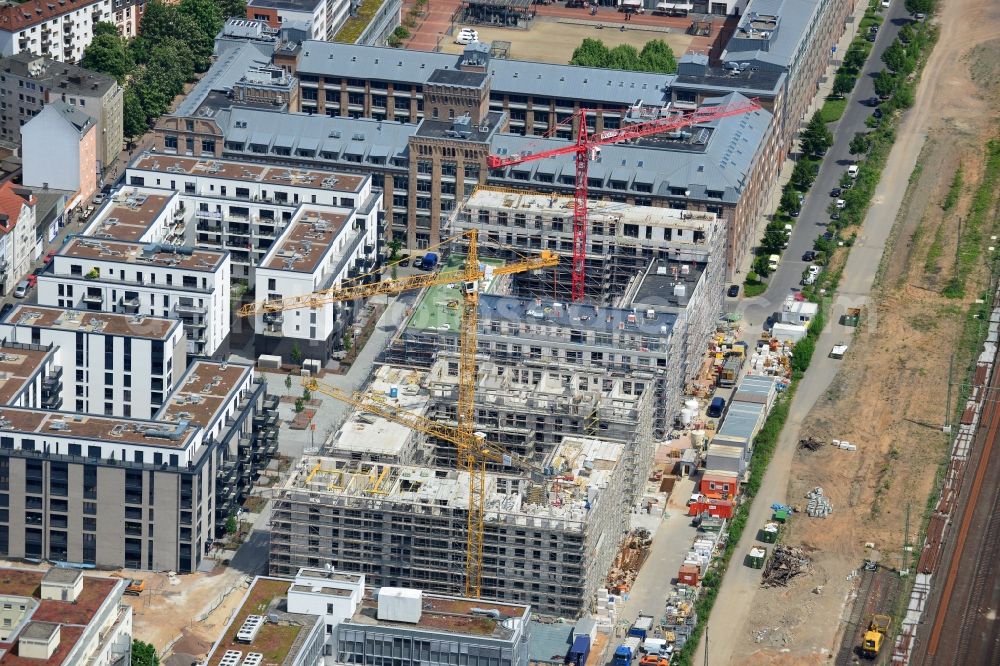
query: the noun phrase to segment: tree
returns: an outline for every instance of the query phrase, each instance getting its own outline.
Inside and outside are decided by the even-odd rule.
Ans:
[[[94,37],[102,35],[109,35],[119,37],[120,35],[117,27],[114,23],[103,21],[99,21],[93,25],[92,31]]]
[[[227,534],[232,534],[236,533],[238,527],[236,519],[234,515],[230,514],[227,518],[225,525],[225,529]]]
[[[224,18],[221,9],[215,0],[181,0],[178,9],[180,13],[185,14],[193,19],[203,33],[211,36],[213,40],[222,28],[224,23]]]
[[[114,34],[101,33],[95,36],[85,50],[81,63],[84,68],[112,76],[120,82],[124,81],[126,75],[131,72],[135,65],[130,52],[124,40],[120,37],[115,29]],[[97,25],[109,25],[100,23]]]
[[[131,138],[142,135],[148,129],[147,118],[134,85],[130,85],[125,89],[123,97],[123,130],[125,135]]]
[[[779,229],[769,229],[766,230],[761,242],[761,247],[766,253],[771,254],[779,253],[782,249],[787,239],[787,237],[783,230]]]
[[[403,244],[398,238],[394,238],[393,240],[389,242],[388,246],[391,252],[390,257],[390,261],[396,259],[401,249]]]
[[[897,77],[887,71],[883,70],[877,74],[873,81],[875,93],[880,97],[887,97],[892,95],[895,91],[898,83]]]
[[[868,134],[859,132],[854,135],[849,144],[849,152],[853,155],[867,154],[871,144],[871,140]]]
[[[308,402],[312,399],[312,395],[310,390],[308,388],[304,388],[303,391],[302,395],[302,399],[304,402]]]
[[[247,4],[246,0],[218,0],[220,11],[224,18],[234,17],[245,18],[247,15]]]
[[[803,132],[802,137],[802,147],[806,154],[820,155],[826,152],[832,144],[833,140],[833,136],[822,119],[820,111],[816,111],[811,118],[809,123]]]
[[[906,9],[911,13],[915,13],[932,14],[935,8],[935,0],[906,0],[905,5]]]
[[[160,662],[154,647],[150,644],[139,640],[133,640],[131,651],[131,662],[132,666],[159,666]]]
[[[304,409],[304,402],[302,398],[296,398],[294,405],[294,409],[295,413],[301,413]]]
[[[800,159],[795,165],[789,182],[795,189],[803,192],[809,189],[815,179],[818,172],[818,163],[808,159]]]
[[[296,365],[300,365],[304,357],[303,353],[297,343],[293,343],[293,345],[290,354],[292,360]]]
[[[607,62],[605,67],[619,70],[634,71],[640,68],[639,52],[633,46],[626,44],[622,44],[609,49]]]
[[[916,35],[916,31],[911,23],[906,23],[901,27],[897,38],[904,44],[909,44],[914,41]]]
[[[784,211],[790,213],[800,208],[800,203],[798,195],[793,189],[786,189],[783,193],[780,200],[779,208]]]
[[[285,380],[284,379],[284,384],[287,390],[290,390],[293,382],[291,373],[289,373],[288,375],[287,373]]]
[[[867,58],[868,54],[867,50],[863,48],[857,48],[853,46],[848,50],[843,63],[843,66],[854,71],[859,71],[863,66]]]
[[[835,77],[832,91],[834,95],[844,96],[848,94],[853,90],[855,83],[855,77],[845,72],[838,72]]]
[[[904,70],[907,55],[906,50],[900,42],[896,39],[883,53],[881,59],[890,70],[897,72]]]
[[[594,67],[607,67],[609,50],[600,39],[586,38],[582,41],[580,46],[575,49],[569,64],[576,65]]]
[[[653,39],[645,44],[639,54],[639,58],[644,71],[663,73],[675,73],[677,69],[677,62],[674,54],[671,48],[664,40],[658,39]]]
[[[770,275],[770,269],[767,256],[762,256],[757,257],[754,261],[752,267],[754,272],[758,277],[759,280],[767,277]]]

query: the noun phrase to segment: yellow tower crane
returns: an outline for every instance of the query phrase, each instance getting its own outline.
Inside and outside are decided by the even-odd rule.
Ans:
[[[239,312],[241,316],[248,317],[301,308],[318,308],[328,303],[348,301],[382,294],[391,295],[435,285],[461,283],[463,296],[459,337],[459,364],[457,424],[454,428],[396,408],[385,400],[371,395],[351,394],[310,381],[305,385],[365,410],[455,444],[459,467],[469,475],[469,506],[467,518],[467,528],[465,592],[468,597],[480,598],[483,564],[486,464],[490,462],[514,463],[511,458],[476,434],[474,421],[476,370],[478,298],[478,284],[486,275],[479,263],[477,251],[477,230],[469,230],[464,234],[468,239],[468,249],[462,268],[366,284],[343,286],[304,295],[258,301],[244,305]],[[552,267],[558,264],[558,256],[544,249],[539,255],[493,268],[493,275],[506,275]],[[457,240],[458,235],[445,241]]]

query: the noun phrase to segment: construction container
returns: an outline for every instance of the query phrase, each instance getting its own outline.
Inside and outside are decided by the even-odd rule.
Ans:
[[[859,323],[861,312],[861,308],[848,308],[845,314],[841,316],[841,324],[844,326],[857,327]]]
[[[776,543],[779,529],[777,523],[767,523],[758,531],[757,540],[766,543]]]
[[[680,567],[677,578],[677,583],[690,586],[695,587],[699,584],[701,571],[699,567],[685,564]]]
[[[774,511],[772,518],[775,521],[779,523],[784,524],[787,520],[789,516],[789,511],[786,509],[781,509]]]
[[[767,556],[767,550],[763,547],[754,547],[750,549],[745,562],[747,566],[757,569],[762,569]]]

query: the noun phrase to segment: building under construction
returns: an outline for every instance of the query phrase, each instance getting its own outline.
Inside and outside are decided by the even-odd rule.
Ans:
[[[587,302],[628,308],[632,304],[622,300],[644,280],[652,264],[658,260],[679,268],[684,265],[699,265],[698,275],[704,282],[722,284],[725,272],[725,221],[714,212],[636,205],[610,200],[588,200],[588,232],[584,291]],[[480,230],[481,255],[513,261],[524,254],[547,249],[559,254],[562,260],[556,269],[518,275],[514,279],[514,293],[519,296],[569,301],[572,273],[574,198],[478,187],[454,215],[453,224],[455,233],[472,228]],[[677,302],[671,291],[663,295],[661,306],[667,309],[682,308],[688,303],[683,297]],[[575,179],[575,173],[550,174],[552,178]],[[609,177],[613,186],[616,181],[616,169],[611,169]],[[604,165],[595,164],[590,167],[591,176]],[[635,176],[636,187],[640,185],[643,175]],[[683,295],[690,300],[691,291]]]
[[[363,573],[372,586],[413,587],[440,593],[461,594],[464,589],[465,553],[469,484],[467,474],[455,470],[350,461],[335,458],[306,456],[275,497],[270,542],[270,574],[291,576],[302,567],[318,567],[330,563],[339,571]],[[486,480],[487,497],[482,594],[489,599],[530,603],[539,614],[572,618],[581,614],[604,582],[627,527],[621,513],[629,479],[636,474],[622,444],[587,438],[565,437],[545,459],[544,473],[533,476],[490,474]]]
[[[652,389],[655,376],[647,371],[630,379],[612,377],[599,368],[565,367],[553,361],[527,360],[514,364],[480,360],[478,364],[475,423],[477,430],[484,433],[487,439],[513,455],[540,464],[549,459],[564,436],[594,437],[622,444],[624,459],[629,469],[638,471],[629,477],[622,500],[623,510],[638,498],[646,473],[652,464],[653,438],[651,416],[655,400]],[[426,383],[430,393],[427,415],[436,422],[455,423],[458,388],[458,359],[442,353],[428,371]],[[457,466],[454,446],[445,443],[435,447],[435,463],[444,467]]]

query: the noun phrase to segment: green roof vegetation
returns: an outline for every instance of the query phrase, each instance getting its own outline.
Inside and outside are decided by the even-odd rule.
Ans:
[[[364,31],[386,0],[362,0],[356,15],[349,18],[335,36],[333,41],[344,43],[354,44]]]
[[[409,328],[421,330],[458,331],[460,326],[462,295],[459,283],[429,287],[417,304],[408,324]],[[444,270],[459,268],[464,260],[464,255],[451,255]],[[496,259],[480,258],[480,263],[495,266],[502,266],[504,262]]]

